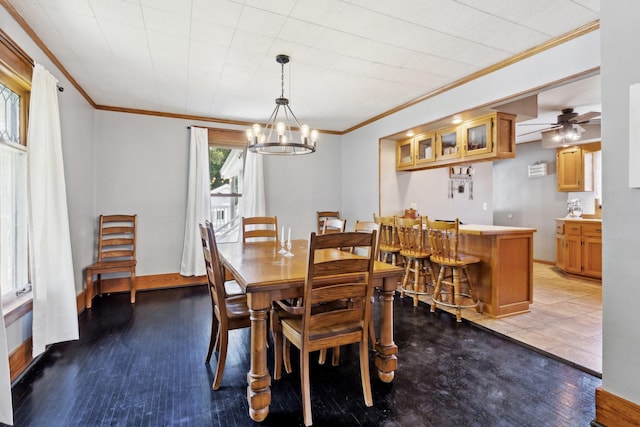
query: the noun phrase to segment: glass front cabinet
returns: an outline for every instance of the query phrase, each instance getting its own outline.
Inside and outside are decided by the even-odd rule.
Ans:
[[[413,138],[410,138],[402,140],[396,142],[396,170],[409,170],[413,168],[415,163],[414,159]]]
[[[436,158],[436,154],[435,133],[431,132],[418,135],[414,139],[414,144],[415,162],[416,166],[433,162]]]
[[[397,170],[411,170],[424,169],[480,160],[489,160],[515,157],[515,115],[504,113],[496,112],[468,120],[457,126],[446,128],[436,129],[422,133],[414,137],[397,141]]]

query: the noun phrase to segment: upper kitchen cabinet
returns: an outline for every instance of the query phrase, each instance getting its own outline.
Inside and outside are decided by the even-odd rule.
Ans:
[[[459,127],[453,127],[451,128],[443,129],[436,131],[437,145],[437,152],[436,159],[439,163],[444,160],[455,160],[461,158],[460,141],[460,136]]]
[[[431,163],[435,161],[436,155],[436,137],[435,133],[432,132],[419,135],[414,138],[415,160],[415,165],[418,166]]]
[[[597,143],[587,144],[583,146],[575,146],[557,149],[556,153],[557,191],[562,192],[574,192],[593,191],[593,185],[594,181],[593,176],[594,169],[593,158],[593,153],[600,150],[601,143]]]
[[[478,161],[515,157],[515,115],[497,112],[473,119],[454,127],[437,129],[419,135],[414,138],[397,141],[397,170],[412,170],[432,168],[448,165]],[[413,159],[407,158],[410,152]]]
[[[414,149],[414,138],[409,138],[407,139],[397,141],[396,146],[396,170],[409,170],[415,168]]]

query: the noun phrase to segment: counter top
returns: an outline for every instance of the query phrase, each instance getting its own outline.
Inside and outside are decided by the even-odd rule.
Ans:
[[[522,233],[533,233],[538,230],[534,228],[517,227],[505,226],[485,225],[469,224],[459,225],[459,232],[462,234],[487,235],[521,234]]]
[[[556,218],[557,221],[571,221],[590,222],[602,222],[602,218],[580,218],[582,217],[574,218],[565,217],[563,218]]]

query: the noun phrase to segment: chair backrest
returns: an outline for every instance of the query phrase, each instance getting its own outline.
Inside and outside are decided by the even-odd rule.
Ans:
[[[98,252],[97,257],[97,262],[122,261],[136,261],[136,243],[137,215],[100,215],[99,220]]]
[[[386,216],[380,217],[373,213],[374,222],[380,225],[379,236],[379,246],[381,250],[400,249],[399,239],[396,224],[396,216]]]
[[[324,220],[322,232],[319,234],[341,233],[345,231],[346,227],[346,219],[332,218],[328,218]]]
[[[459,222],[458,218],[453,221],[433,221],[425,216],[427,230],[432,254],[432,258],[436,263],[438,259],[451,262],[458,260],[458,244]]]
[[[221,323],[227,322],[226,315],[227,312],[226,307],[224,281],[224,273],[222,265],[220,261],[215,235],[212,224],[207,220],[205,225],[199,224],[205,263],[207,271],[207,280],[214,313]]]
[[[424,230],[422,218],[396,218],[396,224],[400,245],[401,251],[403,254],[416,255],[423,255],[429,252],[429,246],[425,228]]]
[[[324,225],[324,221],[328,218],[340,218],[339,211],[317,211],[317,216],[318,226],[317,231],[318,235],[323,233]]]
[[[322,326],[329,336],[333,330],[345,333],[345,325],[358,329],[366,335],[368,319],[370,315],[371,305],[373,270],[375,259],[373,255],[377,234],[374,230],[372,233],[350,232],[319,235],[311,232],[308,254],[308,260],[303,301],[304,313],[302,326],[304,330]],[[339,249],[344,247],[357,247],[368,248],[369,256],[354,256]],[[330,304],[333,302],[344,301],[348,299],[353,300],[363,299],[363,304]],[[312,305],[323,304],[323,310],[312,310]],[[342,325],[342,328],[332,328],[333,325]],[[305,340],[310,340],[307,333]]]
[[[278,231],[277,216],[271,217],[242,217],[242,238],[245,243],[247,239],[260,238],[264,239],[265,238],[278,240]]]
[[[380,235],[379,231],[380,229],[380,225],[374,222],[370,221],[364,221],[356,220],[354,224],[354,232],[363,232],[370,233],[376,230],[376,239],[374,247],[374,259],[379,259],[379,249]],[[369,253],[364,251],[369,248],[364,248],[352,247],[350,252],[358,254]]]

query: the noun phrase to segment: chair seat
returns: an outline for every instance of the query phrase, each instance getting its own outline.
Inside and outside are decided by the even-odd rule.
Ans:
[[[226,303],[227,315],[230,319],[233,318],[240,318],[244,317],[249,318],[249,308],[248,308],[246,295],[235,295],[228,297],[225,301]]]
[[[121,261],[107,261],[97,262],[86,267],[94,272],[92,273],[104,272],[108,272],[114,270],[119,270],[128,269],[132,268],[136,266],[136,260],[125,260]]]
[[[406,250],[402,250],[398,253],[403,256],[405,257],[417,259],[429,258],[431,256],[431,252],[429,251],[422,251]]]
[[[346,322],[344,323],[331,325],[330,327],[321,327],[311,328],[309,331],[309,340],[313,341],[334,336],[338,334],[345,334],[362,331],[362,322]],[[302,320],[299,318],[284,318],[282,321],[283,325],[287,325],[299,334],[302,334]]]
[[[380,244],[380,248],[379,246],[380,251],[389,252],[396,252],[396,253],[400,252],[400,248],[395,246]]]
[[[457,266],[463,266],[472,264],[477,263],[481,261],[479,257],[472,255],[458,253],[456,259],[445,258],[436,256],[435,255],[431,256],[431,261],[437,264],[454,267]]]

